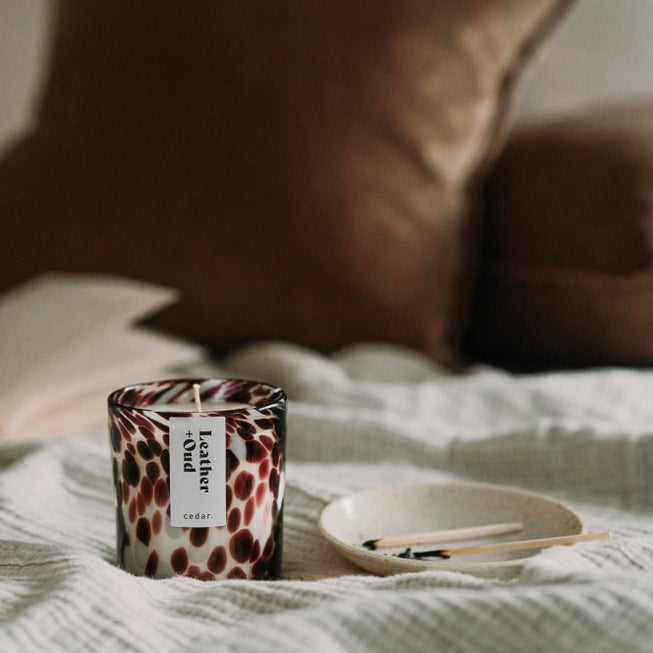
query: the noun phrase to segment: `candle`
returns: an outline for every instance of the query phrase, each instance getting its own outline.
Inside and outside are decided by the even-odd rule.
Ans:
[[[117,551],[119,565],[131,573],[159,578],[180,574],[206,580],[224,578],[276,578],[280,577],[283,503],[285,491],[285,421],[286,399],[283,390],[256,381],[206,379],[157,381],[118,389],[109,396],[109,431],[113,463],[117,527]],[[189,401],[195,384],[195,401]]]

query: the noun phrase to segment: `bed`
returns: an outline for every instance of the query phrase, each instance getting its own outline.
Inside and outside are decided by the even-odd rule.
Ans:
[[[36,404],[21,413],[3,408],[3,416],[16,415],[0,450],[2,510],[0,514],[2,613],[2,650],[270,650],[493,650],[647,650],[651,640],[653,525],[651,518],[653,438],[651,434],[653,379],[650,371],[618,368],[516,375],[481,364],[463,374],[447,372],[424,356],[403,348],[361,343],[328,356],[289,343],[260,342],[236,349],[217,363],[202,350],[123,323],[110,326],[96,321],[86,340],[58,350],[68,352],[52,365],[34,364],[32,378],[23,377],[23,399],[12,406]],[[272,581],[201,581],[189,578],[157,580],[129,575],[116,565],[114,509],[105,407],[109,391],[135,380],[193,375],[263,379],[283,386],[289,394],[283,579]],[[359,490],[395,484],[423,484],[472,481],[515,486],[547,494],[572,506],[591,531],[611,531],[613,540],[547,549],[527,559],[518,577],[500,581],[441,569],[377,577],[348,562],[318,531],[318,516],[331,501]],[[21,289],[0,305],[2,324],[17,318],[20,303],[30,303],[27,313],[35,319],[44,292],[56,303],[78,306],[69,325],[59,322],[62,331],[96,310],[79,299],[85,292],[117,313],[133,317],[125,303],[132,284],[104,278],[48,277]],[[164,290],[133,288],[139,303],[170,301]],[[104,347],[101,365],[93,366],[98,346]]]
[[[258,268],[221,305],[235,313],[218,323],[197,283],[213,289],[250,249],[222,251],[213,277],[186,260],[162,267],[152,232],[186,205],[191,225],[210,199],[204,194],[169,195],[138,176],[146,191],[137,198],[100,138],[91,149],[76,147],[81,177],[54,176],[62,144],[51,131],[72,104],[58,104],[61,62],[70,62],[66,48],[84,44],[91,61],[97,54],[76,26],[84,11],[62,2],[50,86],[42,99],[41,126],[8,150],[2,162],[0,208],[7,217],[0,318],[0,650],[4,651],[399,651],[649,651],[653,637],[653,363],[650,266],[641,248],[649,214],[650,105],[646,102],[527,125],[509,138],[507,123],[490,138],[463,142],[476,152],[459,170],[487,170],[483,241],[465,274],[452,273],[471,255],[471,242],[449,232],[437,252],[457,251],[448,269],[420,257],[420,236],[393,228],[396,216],[383,223],[396,240],[372,239],[374,247],[387,247],[387,259],[366,249],[360,231],[352,230],[315,264],[295,251],[334,233],[326,224],[346,203],[321,216],[320,229],[261,242],[279,257],[262,256],[262,265],[278,264],[292,249],[294,266],[256,287]],[[131,575],[118,566],[106,404],[110,391],[140,381],[192,377],[257,379],[283,387],[289,397],[282,572],[280,580],[201,580],[180,576],[162,580]],[[396,486],[469,485],[508,486],[548,497],[576,512],[588,533],[610,532],[611,539],[545,548],[521,558],[518,572],[508,578],[461,572],[442,563],[420,570],[374,575],[345,557],[320,530],[320,514],[335,501],[361,491]],[[550,215],[534,238],[522,238],[516,224],[533,206],[542,179],[550,179],[544,191],[558,209],[572,205],[583,218],[620,214],[619,225],[631,225],[630,238],[583,224],[597,238],[574,249],[536,248],[571,223],[563,210]],[[567,14],[568,3],[534,1],[512,22],[503,13],[511,3],[479,3],[499,9],[493,33],[477,41],[486,55],[496,34],[520,33],[511,51],[524,59]],[[587,212],[574,192],[610,171],[614,153],[629,172]],[[173,170],[182,138],[159,148],[157,174]],[[188,242],[204,242],[207,231],[175,232],[175,247],[164,254],[178,256]],[[267,295],[266,321],[244,300],[252,288]],[[372,179],[391,182],[382,172],[354,167],[363,188]],[[124,212],[117,236],[101,226],[116,208]],[[495,80],[503,94],[516,73],[512,63]],[[461,296],[471,296],[471,272],[476,292],[462,329]],[[452,181],[439,208],[464,200]],[[393,256],[399,246],[416,248],[409,267]],[[185,27],[202,25],[208,10],[200,3],[199,18],[177,17]],[[47,179],[35,189],[24,181],[27,168]],[[45,212],[57,223],[44,236],[38,216]],[[152,248],[130,250],[129,238],[147,238]],[[465,349],[464,360],[450,340],[455,326]],[[89,263],[99,242],[113,255]],[[411,278],[413,294],[394,293],[403,278]],[[122,148],[139,135],[128,130],[117,134]],[[365,149],[367,134],[352,130],[353,143]],[[101,181],[95,193],[77,194],[82,185]],[[535,161],[541,166],[531,175],[517,175]],[[362,257],[376,274],[360,276]],[[66,147],[92,129],[63,138]],[[289,269],[306,275],[292,285]],[[183,178],[194,191],[200,177]],[[437,271],[438,289],[426,298]],[[126,17],[116,11],[112,30]],[[483,129],[497,127],[496,112]],[[242,200],[238,187],[226,201]],[[363,225],[364,209],[351,223]],[[146,221],[131,230],[135,215]],[[314,179],[325,181],[318,163]],[[383,293],[374,283],[383,273]],[[583,148],[592,140],[594,158]],[[347,328],[323,329],[325,322]]]

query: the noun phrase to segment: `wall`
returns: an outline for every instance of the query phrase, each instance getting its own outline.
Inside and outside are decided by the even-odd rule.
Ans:
[[[52,4],[52,0],[0,0],[0,152],[4,149],[13,136],[29,125],[32,109],[43,73],[43,64],[44,54],[47,47],[47,38]]]
[[[540,120],[598,103],[620,101],[633,98],[653,97],[653,0],[580,0],[542,52],[523,90],[524,96],[516,117],[521,121]]]

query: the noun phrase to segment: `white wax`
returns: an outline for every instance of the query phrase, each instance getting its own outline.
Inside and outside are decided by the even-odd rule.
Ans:
[[[195,413],[199,412],[203,413],[219,411],[225,411],[243,408],[252,408],[250,404],[238,402],[216,402],[202,401],[202,410],[198,412],[195,402],[187,402],[164,403],[160,403],[139,407],[144,410],[150,410],[158,412],[175,413]]]

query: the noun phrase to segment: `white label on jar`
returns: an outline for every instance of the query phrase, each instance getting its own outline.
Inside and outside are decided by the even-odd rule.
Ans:
[[[225,417],[171,417],[169,446],[170,452],[170,516],[172,526],[189,527],[221,526],[226,524],[226,450]]]

